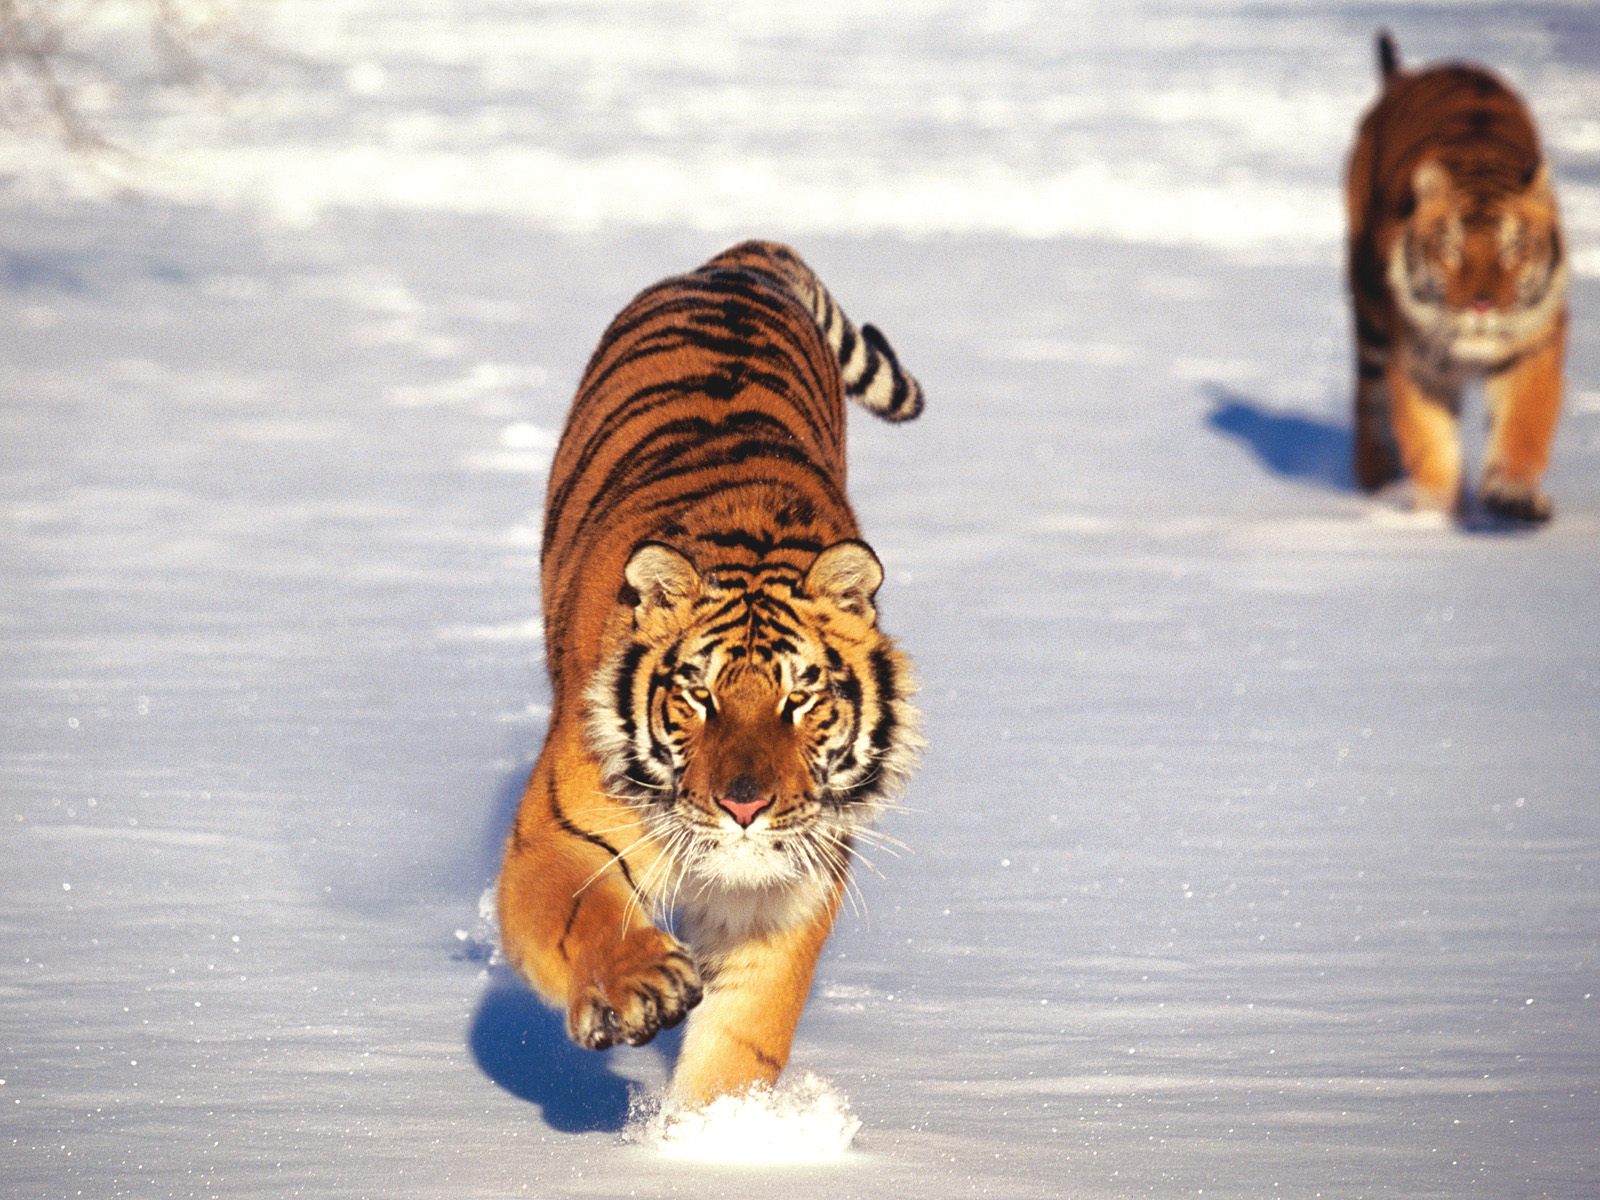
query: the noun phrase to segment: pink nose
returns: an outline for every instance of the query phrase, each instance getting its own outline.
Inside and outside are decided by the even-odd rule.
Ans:
[[[1491,303],[1486,300],[1475,300],[1470,303],[1471,312],[1481,315],[1491,310]]]
[[[742,801],[735,800],[728,797],[719,797],[716,803],[730,813],[741,827],[748,827],[759,813],[772,804],[771,797]]]

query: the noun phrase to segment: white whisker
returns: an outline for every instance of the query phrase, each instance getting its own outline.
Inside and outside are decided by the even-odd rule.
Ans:
[[[688,873],[689,863],[680,860],[677,864],[677,876],[671,894],[667,899],[665,909],[669,915],[677,910],[677,899]],[[676,856],[679,848],[687,849],[693,844],[693,831],[682,827],[670,844]]]
[[[670,863],[669,857],[663,852],[658,852],[657,857],[639,880],[623,911],[623,929],[626,930],[629,917],[636,910],[641,917],[645,916],[643,906],[646,900],[650,898],[653,885],[656,878]]]
[[[609,782],[630,784],[647,790],[664,791],[671,791],[671,785],[656,783],[652,781],[642,780],[632,776],[614,776]]]
[[[841,835],[826,831],[818,831],[835,846],[860,863],[880,878],[884,878],[881,872],[873,862],[864,855],[860,851],[846,835]]]
[[[851,835],[896,858],[900,857],[900,851],[909,854],[915,853],[912,848],[900,840],[875,829],[863,826],[853,830]]]
[[[614,864],[622,860],[627,853],[645,841],[652,839],[652,834],[646,831],[625,847],[614,854],[603,863],[580,885],[574,890],[574,899],[592,884],[609,868]]]

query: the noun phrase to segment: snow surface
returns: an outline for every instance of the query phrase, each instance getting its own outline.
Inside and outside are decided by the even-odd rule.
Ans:
[[[846,1155],[862,1122],[850,1111],[848,1100],[829,1084],[808,1072],[781,1078],[776,1087],[757,1087],[740,1094],[722,1096],[696,1109],[643,1102],[636,1107],[624,1136],[661,1153],[666,1158],[717,1166],[765,1167],[810,1166],[837,1161]]]
[[[30,142],[0,145],[0,498],[0,1194],[21,1197],[421,1197],[690,1195],[1083,1197],[1593,1198],[1600,1176],[1600,14],[1584,3],[710,4],[288,0],[260,10],[261,55],[220,112],[158,89],[91,114],[132,154],[95,168]],[[884,619],[921,665],[931,750],[888,831],[912,848],[860,879],[868,913],[844,918],[822,962],[793,1063],[862,1125],[840,1161],[773,1172],[680,1161],[629,1125],[630,1104],[664,1082],[674,1043],[590,1055],[496,963],[477,906],[548,714],[535,590],[542,480],[574,381],[606,320],[639,288],[750,234],[793,240],[857,319],[880,323],[929,393],[926,415],[903,429],[852,420],[852,487],[865,530],[888,566]],[[1431,524],[1352,491],[1346,468],[1350,343],[1338,269],[1339,171],[1356,115],[1373,91],[1370,32],[1382,20],[1413,59],[1462,54],[1495,63],[1530,95],[1554,154],[1577,265],[1568,408],[1549,481],[1558,519],[1535,534]]]

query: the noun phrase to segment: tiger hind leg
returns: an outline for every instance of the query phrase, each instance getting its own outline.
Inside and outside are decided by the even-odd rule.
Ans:
[[[820,952],[834,921],[842,891],[842,880],[808,915],[783,927],[734,935],[721,930],[692,938],[706,975],[704,999],[691,1016],[671,1083],[672,1097],[679,1103],[696,1107],[720,1095],[743,1093],[753,1087],[773,1085],[785,1066]]]

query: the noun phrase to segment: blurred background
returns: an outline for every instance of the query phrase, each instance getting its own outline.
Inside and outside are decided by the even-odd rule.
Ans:
[[[1389,23],[1411,58],[1465,57],[1505,68],[1532,100],[1560,173],[1569,222],[1592,269],[1600,131],[1589,68],[1597,26],[1589,5],[1261,3],[1043,4],[792,4],[421,2],[398,0],[9,0],[0,19],[7,116],[18,135],[0,161],[14,189],[90,197],[127,184],[149,197],[238,209],[291,228],[344,209],[488,214],[568,231],[671,226],[726,233],[754,224],[801,232],[1094,237],[1322,257],[1339,234],[1339,209],[1330,199],[1356,115],[1374,94],[1373,29]],[[75,158],[57,153],[62,145],[122,151]]]

